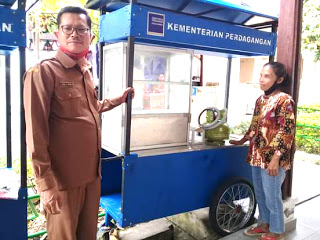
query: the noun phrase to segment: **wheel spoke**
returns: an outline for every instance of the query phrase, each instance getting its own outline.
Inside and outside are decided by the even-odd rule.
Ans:
[[[249,220],[253,212],[254,206],[254,197],[252,189],[246,184],[241,183],[235,184],[230,186],[222,195],[219,201],[219,205],[217,206],[216,215],[217,222],[221,229],[227,232],[233,232],[242,228]]]

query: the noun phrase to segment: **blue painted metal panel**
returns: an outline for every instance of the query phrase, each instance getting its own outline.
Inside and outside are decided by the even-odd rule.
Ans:
[[[12,6],[16,1],[17,0],[1,0],[0,3],[0,5],[8,6]]]
[[[116,221],[118,222],[122,222],[122,216],[123,216],[121,212],[121,194],[119,193],[115,193],[117,194],[106,195],[108,196],[102,196],[100,199],[100,204],[103,209],[105,209],[106,215],[109,215],[107,218],[110,216]]]
[[[211,196],[216,191],[223,182],[233,177],[243,177],[251,182],[251,168],[245,161],[247,153],[247,147],[243,146],[236,147],[218,148],[207,150],[194,151],[144,157],[139,157],[133,154],[124,158],[124,176],[122,194],[122,204],[123,222],[119,223],[122,227],[158,218],[209,206]]]
[[[15,239],[19,240],[23,240],[27,239],[27,189],[19,189],[19,196],[17,200],[5,199],[0,199],[0,239],[3,240],[11,240]]]
[[[235,3],[231,1],[215,0],[196,0],[198,1],[210,4],[212,4],[226,8],[232,9],[234,10],[252,14],[255,15],[263,17],[270,18],[277,20],[278,18],[277,16],[271,13],[264,13],[260,10],[254,9],[249,6],[245,4],[235,4]]]
[[[128,35],[135,36],[137,42],[147,42],[158,45],[169,45],[181,48],[182,46],[190,49],[233,53],[240,55],[274,55],[276,44],[276,33],[269,33],[244,27],[212,20],[202,19],[180,14],[133,5],[128,6],[104,16],[100,23],[102,29],[107,29],[100,33],[100,42],[110,42],[121,39],[126,39]],[[132,23],[128,30],[128,22]],[[117,27],[112,25],[117,22]]]
[[[19,46],[24,47],[26,46],[25,19],[25,12],[20,10],[11,9],[4,7],[0,7],[0,48],[5,53]]]
[[[201,17],[228,22],[234,24],[242,25],[249,19],[253,17],[253,13],[244,12],[231,8],[222,7],[219,5],[206,4],[201,2],[191,2],[183,11],[183,13],[185,13],[193,15],[196,17]]]
[[[0,55],[10,55],[13,51],[17,49],[16,47],[12,47],[2,46],[0,44]]]
[[[114,160],[102,160],[102,168],[101,173],[102,171],[101,190],[101,195],[107,195],[121,192],[122,174],[122,159],[116,159]]]
[[[197,1],[183,0],[174,0],[176,1],[168,0],[164,0],[160,1],[156,0],[137,0],[138,5],[139,4],[143,4],[151,7],[160,8],[166,9],[179,12],[179,11],[183,11],[186,6],[190,3],[192,2],[196,2]]]
[[[113,14],[102,15],[100,19],[99,40],[101,42],[108,42],[108,40],[117,40],[121,39],[126,38],[131,35],[130,34],[131,22],[130,23],[131,17],[131,8],[128,6],[125,7],[120,9],[114,12],[111,13]]]

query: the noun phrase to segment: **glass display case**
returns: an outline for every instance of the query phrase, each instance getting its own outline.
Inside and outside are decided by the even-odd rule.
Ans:
[[[130,150],[136,150],[172,146],[187,145],[188,139],[188,132],[190,117],[191,66],[193,53],[189,50],[181,50],[151,46],[141,45],[135,45],[133,79],[133,86],[135,89],[135,97],[132,102],[131,136]],[[122,42],[105,46],[103,52],[104,56],[103,75],[103,98],[111,98],[119,95],[126,85],[126,44]],[[124,130],[123,123],[125,118],[124,105],[102,114],[102,147],[114,154],[119,154],[123,153],[124,147]]]

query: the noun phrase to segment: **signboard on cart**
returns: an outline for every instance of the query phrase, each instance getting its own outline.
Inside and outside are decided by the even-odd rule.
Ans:
[[[204,18],[199,18],[183,14],[166,11],[133,5],[129,5],[125,7],[106,15],[102,16],[100,26],[100,42],[111,42],[115,40],[124,39],[130,36],[136,36],[136,41],[182,48],[188,48],[248,56],[271,55],[275,55],[276,39],[276,34],[271,32],[266,32],[246,27]],[[110,31],[112,22],[118,22],[117,30]]]

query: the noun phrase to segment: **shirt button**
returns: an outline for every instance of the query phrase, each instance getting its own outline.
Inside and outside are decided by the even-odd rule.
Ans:
[[[68,96],[71,97],[72,97],[72,96],[71,92]]]

